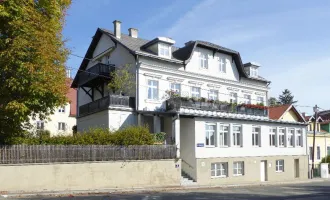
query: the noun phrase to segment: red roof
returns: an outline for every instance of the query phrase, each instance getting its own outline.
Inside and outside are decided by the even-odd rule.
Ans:
[[[77,89],[73,88],[69,88],[67,95],[66,95],[69,101],[70,105],[70,116],[71,116],[75,117],[77,113],[77,109],[76,105],[77,101]],[[70,86],[73,80],[72,79],[68,79],[68,82],[69,86]]]
[[[269,107],[269,118],[271,119],[278,120],[291,105],[287,104],[285,105],[276,106],[272,107]]]

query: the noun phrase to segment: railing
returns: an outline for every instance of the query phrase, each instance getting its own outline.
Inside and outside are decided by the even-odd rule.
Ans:
[[[143,160],[166,159],[172,159],[176,158],[176,145],[147,145],[125,146],[101,145],[82,145],[84,146],[76,145],[12,145],[10,146],[0,146],[0,164],[13,164],[36,163],[47,163],[70,162],[82,162],[105,161],[128,160]]]
[[[108,106],[121,107],[134,108],[135,106],[135,99],[134,97],[124,96],[114,95],[111,95],[107,96],[97,100],[81,106],[79,108],[79,116],[83,116],[96,112],[107,109],[110,107]]]
[[[79,85],[82,86],[92,80],[98,77],[105,78],[105,79],[108,78],[110,79],[110,74],[114,69],[115,71],[114,65],[109,65],[101,63],[97,63],[97,64],[86,70],[79,73],[78,76]]]
[[[179,98],[172,98],[166,101],[166,109],[167,111],[171,111],[175,110],[176,111],[180,110],[180,108],[187,108],[200,110],[211,111],[216,111],[230,113],[242,114],[260,116],[268,116],[268,109],[266,109],[250,108],[234,104],[226,103],[221,103],[223,102],[216,103],[204,102],[188,100],[186,101]]]

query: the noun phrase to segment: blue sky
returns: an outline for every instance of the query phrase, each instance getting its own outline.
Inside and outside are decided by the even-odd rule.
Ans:
[[[135,1],[127,0],[73,0],[72,6],[68,12],[67,21],[64,31],[64,37],[69,40],[67,44],[74,54],[84,56],[97,27],[107,28],[113,30],[112,20],[119,19],[122,23],[122,31],[127,33],[129,27],[139,28],[139,37],[149,39],[159,36],[173,37],[177,46],[182,46],[185,42],[196,39],[209,41],[239,51],[244,62],[254,61],[261,64],[260,75],[271,81],[271,86],[270,94],[277,97],[284,88],[292,91],[299,105],[312,106],[317,104],[324,109],[330,109],[330,94],[326,93],[329,89],[330,61],[330,1],[326,0],[311,1],[291,0],[279,0],[275,1],[255,0],[170,0],[166,1],[144,0]],[[71,68],[78,68],[81,62],[80,58],[71,56],[66,65]],[[298,107],[299,110],[312,114],[312,108],[306,107]]]

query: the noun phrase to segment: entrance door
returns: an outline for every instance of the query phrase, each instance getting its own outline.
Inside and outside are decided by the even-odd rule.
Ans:
[[[299,159],[294,159],[294,170],[295,178],[299,178]]]
[[[260,178],[261,182],[267,181],[267,161],[261,161],[260,164]]]

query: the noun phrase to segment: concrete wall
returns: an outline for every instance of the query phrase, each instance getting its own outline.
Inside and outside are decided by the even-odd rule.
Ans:
[[[191,178],[196,179],[196,169],[195,148],[195,137],[194,120],[181,118],[180,121],[180,154],[182,161],[182,168],[184,172],[188,174]]]
[[[268,156],[291,155],[307,155],[306,148],[306,134],[304,126],[298,125],[288,125],[271,123],[243,121],[241,120],[210,119],[209,119],[203,118],[195,118],[195,147],[199,143],[205,144],[205,123],[208,122],[219,124],[224,123],[222,124],[237,125],[242,125],[242,147],[236,147],[232,145],[228,147],[221,147],[217,146],[213,147],[196,147],[196,158],[228,157],[249,156]],[[270,127],[283,128],[287,129],[292,128],[301,129],[303,137],[302,146],[290,147],[274,147],[269,145],[269,133]],[[252,125],[261,126],[261,135],[260,140],[262,145],[258,147],[252,145]],[[230,137],[232,137],[232,134],[230,130]]]
[[[211,185],[232,184],[253,183],[261,181],[260,168],[260,162],[263,160],[267,161],[267,169],[266,167],[267,175],[267,182],[279,182],[283,181],[304,180],[308,179],[308,163],[307,156],[268,156],[264,157],[245,157],[223,158],[197,159],[197,183],[203,185]],[[215,163],[218,162],[228,162],[228,177],[221,177],[211,178],[211,163]],[[244,175],[238,176],[233,176],[233,163],[238,161],[244,161]],[[284,172],[276,172],[276,160],[281,160],[282,158],[284,161]],[[295,177],[294,164],[294,159],[299,159],[299,177],[297,178]]]
[[[167,160],[156,160],[154,161],[123,161],[111,162],[89,163],[56,164],[34,165],[22,165],[8,166],[4,165],[0,166],[0,191],[22,191],[26,192],[31,191],[49,191],[72,190],[91,190],[100,189],[121,188],[144,187],[171,186],[179,186],[181,177],[181,161]]]

